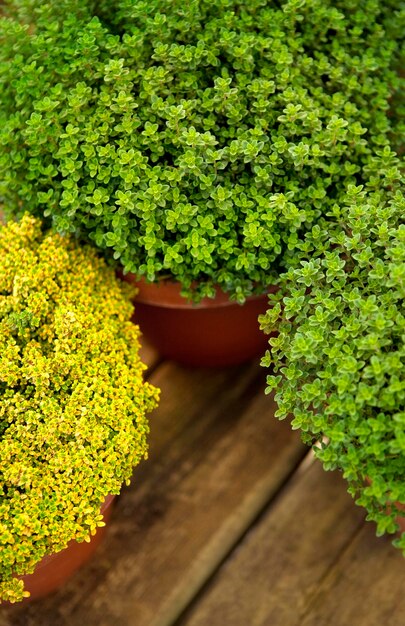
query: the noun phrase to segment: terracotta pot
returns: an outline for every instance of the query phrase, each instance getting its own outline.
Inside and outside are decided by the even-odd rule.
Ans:
[[[93,554],[99,545],[105,533],[106,527],[100,527],[92,538],[90,542],[85,542],[79,543],[75,541],[69,542],[67,548],[57,553],[45,556],[39,563],[33,573],[20,578],[24,581],[26,590],[30,592],[30,597],[25,601],[29,601],[45,596],[61,587]],[[104,517],[104,521],[107,522],[111,515],[113,507],[111,506],[115,496],[110,495],[106,499],[101,508],[101,512]]]
[[[135,301],[135,312],[134,319],[149,342],[165,357],[187,365],[213,367],[235,365],[262,355],[268,345],[268,338],[260,330],[257,317],[266,311],[268,299],[267,294],[249,297],[243,305],[230,301],[228,295],[219,290],[215,298],[205,298],[197,305],[189,302],[180,295],[181,287],[179,283],[168,281],[161,281],[157,283],[148,283],[143,280],[137,281],[133,275],[129,274],[123,279],[136,285],[139,291]]]

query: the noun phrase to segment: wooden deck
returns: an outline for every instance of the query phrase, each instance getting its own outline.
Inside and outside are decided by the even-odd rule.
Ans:
[[[376,539],[373,525],[364,523],[364,515],[347,494],[345,484],[337,473],[325,473],[286,423],[274,420],[274,401],[264,395],[265,371],[256,363],[224,370],[188,370],[160,359],[147,348],[144,355],[150,366],[150,379],[162,389],[161,405],[151,418],[151,447],[149,461],[137,470],[132,485],[124,489],[117,503],[107,537],[94,559],[54,596],[30,604],[0,608],[0,626],[405,626],[404,560],[387,539]]]

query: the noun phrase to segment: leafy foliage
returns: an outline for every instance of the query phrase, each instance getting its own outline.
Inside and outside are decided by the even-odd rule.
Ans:
[[[58,232],[72,232],[95,243],[108,256],[119,260],[126,270],[151,279],[168,276],[180,281],[189,296],[194,280],[201,284],[194,298],[212,294],[215,283],[239,300],[275,281],[278,261],[285,250],[294,250],[302,232],[331,207],[361,175],[373,152],[384,147],[393,122],[386,114],[388,102],[399,81],[389,64],[397,56],[401,14],[395,2],[374,0],[215,0],[120,0],[43,2],[36,0],[10,0],[5,3],[8,17],[0,21],[0,191],[13,215],[27,210],[38,216],[51,218]]]
[[[0,598],[14,602],[24,597],[23,583],[14,576],[30,573],[45,555],[62,550],[70,540],[85,541],[103,524],[100,507],[107,494],[118,494],[122,483],[129,480],[133,467],[146,455],[148,426],[146,415],[156,404],[157,390],[142,380],[144,367],[139,358],[138,328],[131,323],[132,304],[113,274],[89,247],[79,248],[71,239],[52,234],[41,235],[40,221],[26,215],[20,223],[11,223],[0,228],[0,591]]]
[[[389,190],[368,190],[359,186],[349,188],[344,207],[335,206],[328,219],[313,227],[301,245],[300,262],[282,276],[282,289],[273,299],[274,306],[261,320],[265,332],[278,328],[279,336],[270,340],[271,348],[263,360],[263,365],[274,366],[274,372],[268,376],[268,393],[275,388],[279,408],[276,415],[282,419],[292,414],[292,428],[300,429],[305,443],[315,443],[315,453],[327,470],[340,468],[349,484],[349,491],[368,512],[368,519],[376,521],[378,534],[393,533],[397,528],[396,516],[403,514],[405,502],[405,382],[403,377],[405,356],[404,340],[405,334],[404,300],[405,292],[405,228],[403,222],[405,199],[394,183]],[[405,552],[405,533],[397,543]]]

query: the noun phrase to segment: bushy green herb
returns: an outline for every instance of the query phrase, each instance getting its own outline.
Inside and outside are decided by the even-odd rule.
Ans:
[[[398,50],[397,35],[401,21],[395,2],[374,0],[248,0],[121,0],[40,2],[35,0],[10,0],[6,3],[8,18],[0,21],[0,196],[6,198],[10,213],[18,214],[23,210],[50,217],[58,232],[71,232],[90,240],[130,271],[154,280],[165,275],[180,281],[188,295],[193,281],[201,281],[195,298],[212,294],[215,283],[241,301],[254,290],[261,291],[275,279],[278,259],[285,249],[294,249],[301,233],[330,208],[351,183],[356,185],[373,152],[385,145],[392,122],[386,115],[389,99],[399,81],[389,67]]]
[[[70,540],[85,541],[103,523],[99,508],[107,494],[119,494],[122,483],[129,480],[133,467],[146,455],[148,426],[146,415],[156,404],[157,391],[141,378],[144,367],[139,358],[138,328],[131,323],[132,305],[114,275],[88,246],[80,249],[69,239],[53,234],[42,235],[39,221],[27,216],[20,222],[0,227],[0,595],[0,600],[18,601],[24,596],[23,583],[14,576],[31,573],[43,556],[64,549]]]
[[[391,189],[368,191],[360,186],[349,188],[344,207],[335,206],[328,220],[315,226],[301,245],[301,254],[296,268],[291,268],[282,278],[282,289],[273,299],[274,307],[262,318],[262,327],[268,332],[278,328],[278,336],[270,339],[270,349],[263,360],[265,366],[274,366],[274,373],[268,376],[268,393],[275,388],[279,407],[276,415],[282,419],[292,414],[292,428],[301,430],[304,441],[310,444],[315,443],[315,452],[327,470],[339,468],[349,483],[349,491],[368,512],[368,518],[377,522],[377,534],[392,533],[397,529],[396,516],[404,515],[405,495],[405,411],[404,348],[405,326],[404,308],[405,285],[405,198],[393,183]],[[396,542],[405,552],[405,534]]]

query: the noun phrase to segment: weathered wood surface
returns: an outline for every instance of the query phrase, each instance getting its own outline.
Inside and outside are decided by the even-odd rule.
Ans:
[[[264,396],[264,373],[257,364],[219,371],[199,370],[190,371],[164,362],[151,374],[151,381],[162,388],[162,403],[152,418],[150,459],[136,472],[134,485],[125,489],[117,505],[109,533],[94,560],[62,590],[50,598],[27,605],[1,609],[0,626],[168,626],[180,615],[299,464],[306,452],[287,423],[279,423],[273,418],[274,406],[271,398]]]
[[[362,626],[405,626],[405,563],[399,552],[393,548],[389,538],[376,538],[374,524],[365,524],[325,577],[315,595],[301,626],[345,626],[349,625]]]
[[[375,538],[375,528],[363,521],[364,515],[347,494],[345,485],[338,474],[325,473],[317,462],[297,473],[275,502],[250,531],[243,542],[212,579],[204,592],[175,626],[378,626],[401,626],[405,625],[404,562],[401,554],[392,547],[390,541]]]

